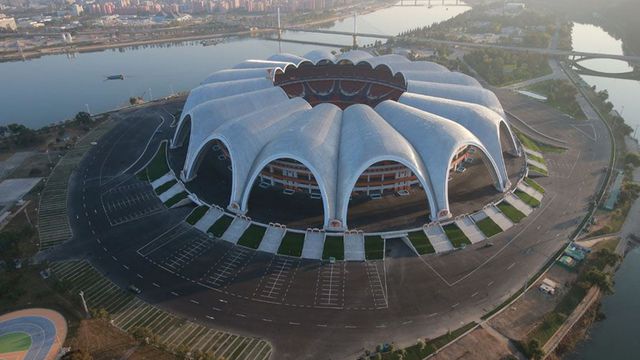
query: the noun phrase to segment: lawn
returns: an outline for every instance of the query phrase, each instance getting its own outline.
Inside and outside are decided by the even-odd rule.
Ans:
[[[504,201],[500,202],[497,206],[503,214],[513,222],[516,223],[520,222],[522,219],[526,217],[524,214],[511,205]]]
[[[542,164],[546,164],[544,158],[531,154],[527,154],[527,157],[532,160],[533,160]]]
[[[287,231],[284,236],[278,250],[278,254],[299,257],[301,256],[304,243],[305,235],[304,233],[297,233]]]
[[[344,260],[344,236],[326,236],[324,246],[322,258],[326,260],[333,256],[337,260]]]
[[[245,231],[239,239],[238,244],[244,246],[254,249],[258,248],[266,231],[266,227],[257,225],[252,223]]]
[[[25,333],[21,332],[13,332],[0,336],[0,354],[28,350],[31,345],[31,337]]]
[[[525,183],[539,192],[543,194],[545,193],[545,191],[543,187],[532,179],[528,178],[524,178]]]
[[[513,131],[524,146],[532,150],[543,153],[563,153],[566,149],[545,144],[537,142],[514,128]]]
[[[186,222],[192,225],[195,225],[206,213],[209,209],[209,207],[205,205],[201,205],[193,210],[189,215],[186,220]]]
[[[530,171],[533,171],[546,176],[547,174],[548,176],[548,171],[545,170],[534,165],[529,164],[526,166],[528,166]]]
[[[365,257],[367,260],[384,259],[384,239],[380,236],[365,236]]]
[[[515,195],[527,204],[532,207],[537,207],[540,205],[540,201],[534,198],[522,190],[516,189],[515,194]]]
[[[166,200],[164,203],[166,207],[170,208],[171,207],[180,201],[184,199],[188,196],[188,193],[185,191],[183,191],[179,193]]]
[[[448,238],[456,249],[471,244],[470,240],[467,237],[459,227],[455,223],[451,223],[444,226],[442,226]]]
[[[177,182],[177,180],[173,179],[175,180],[171,180],[161,185],[155,189],[156,194],[159,195],[165,192],[175,185]]]
[[[231,217],[226,215],[224,215],[218,219],[207,231],[209,233],[213,234],[214,237],[220,238],[228,228],[231,224],[234,218]]]
[[[435,252],[435,250],[429,241],[425,233],[422,230],[411,233],[408,234],[408,238],[418,253],[421,255]]]
[[[502,232],[502,230],[491,218],[487,217],[477,222],[476,223],[476,224],[483,234],[488,238],[501,232]]]
[[[159,148],[151,162],[148,165],[146,169],[147,179],[151,182],[161,177],[169,172],[169,168],[167,164],[166,151],[167,143],[163,142]]]

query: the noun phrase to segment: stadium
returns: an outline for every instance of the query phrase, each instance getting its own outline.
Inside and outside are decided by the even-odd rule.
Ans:
[[[500,197],[522,174],[524,161],[497,96],[473,78],[428,61],[412,61],[401,55],[374,56],[366,52],[355,50],[336,56],[327,51],[313,51],[302,56],[279,53],[266,60],[247,60],[230,69],[214,72],[189,93],[170,146],[169,159],[171,167],[190,192],[202,201],[265,223],[280,223],[293,227],[341,231],[353,228],[378,231],[415,227],[430,221],[440,221],[478,209]]]

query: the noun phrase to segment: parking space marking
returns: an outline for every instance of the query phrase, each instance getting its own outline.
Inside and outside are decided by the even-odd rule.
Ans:
[[[244,267],[255,254],[255,252],[239,247],[232,247],[229,251],[210,268],[200,280],[201,283],[214,288],[219,288],[226,287]]]
[[[315,296],[315,305],[318,307],[343,308],[344,304],[344,299],[345,281],[346,271],[345,273],[346,262],[342,262],[340,263],[334,263],[324,264],[318,268],[318,275]]]
[[[281,256],[274,256],[271,261],[253,294],[253,298],[276,303],[281,303],[283,302],[290,287],[300,262],[300,260]]]
[[[388,303],[387,290],[383,283],[376,262],[364,262],[364,266],[365,266],[369,284],[374,304],[376,308],[388,308]]]

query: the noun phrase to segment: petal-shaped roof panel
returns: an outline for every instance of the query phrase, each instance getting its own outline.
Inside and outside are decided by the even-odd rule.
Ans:
[[[410,61],[405,57],[401,55],[395,54],[387,54],[387,55],[368,57],[361,61],[371,64],[370,65],[374,68],[379,65],[386,65],[392,63],[410,63]]]
[[[454,84],[461,85],[481,87],[480,83],[474,78],[462,73],[445,71],[425,71],[405,70],[401,72],[407,80]]]
[[[324,49],[320,49],[318,50],[314,50],[307,53],[303,56],[304,58],[308,59],[311,63],[316,64],[324,60],[327,60],[331,62],[335,62],[336,61],[336,57],[328,50]]]
[[[284,68],[288,65],[293,64],[290,62],[279,61],[259,60],[247,60],[240,63],[235,66],[234,65],[234,69],[239,69],[262,68],[278,68],[276,67]]]
[[[398,72],[411,71],[435,71],[450,72],[447,68],[439,64],[432,62],[425,61],[407,62],[399,61],[401,62],[390,62],[385,64],[390,67],[394,73]]]
[[[444,84],[440,83],[409,80],[407,83],[407,91],[414,93],[473,103],[485,106],[493,110],[504,117],[504,111],[498,99],[494,93],[484,88],[472,86],[468,86],[449,84]]]
[[[251,79],[247,79],[223,82],[207,84],[196,87],[191,91],[183,108],[183,114],[187,113],[194,107],[205,101],[233,95],[245,93],[267,88],[273,87],[272,81],[264,78],[253,78]]]
[[[296,65],[304,61],[308,60],[304,58],[293,54],[285,53],[281,53],[279,54],[275,54],[269,57],[267,60],[271,61],[286,62],[296,64]]]
[[[219,82],[223,82],[256,78],[271,79],[271,70],[266,68],[257,68],[255,69],[228,69],[215,72],[209,75],[205,80],[201,82],[201,85],[206,84]]]
[[[356,64],[372,57],[373,56],[369,53],[365,51],[359,50],[354,50],[339,54],[335,62],[339,63],[343,61],[348,61],[355,65]]]

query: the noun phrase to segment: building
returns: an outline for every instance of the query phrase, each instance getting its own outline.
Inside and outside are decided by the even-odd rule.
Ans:
[[[189,93],[171,145],[172,149],[186,148],[181,180],[188,183],[196,178],[206,154],[216,150],[219,160],[229,162],[232,186],[228,209],[241,214],[248,212],[248,200],[253,186],[282,188],[283,195],[302,192],[322,201],[324,210],[324,228],[331,230],[345,229],[350,197],[364,195],[376,199],[389,194],[402,194],[412,187],[421,187],[426,194],[431,220],[449,219],[448,182],[453,171],[464,172],[464,160],[471,154],[479,153],[491,176],[495,189],[505,191],[510,185],[503,155],[503,142],[514,155],[520,153],[496,95],[467,75],[451,72],[439,64],[423,61],[411,61],[400,55],[373,56],[365,51],[351,51],[336,57],[327,51],[313,51],[302,57],[279,53],[266,60],[247,60],[230,69],[215,72]]]
[[[12,17],[7,17],[3,14],[0,14],[0,29],[2,29],[6,31],[16,31],[17,29],[17,25],[15,19]]]

